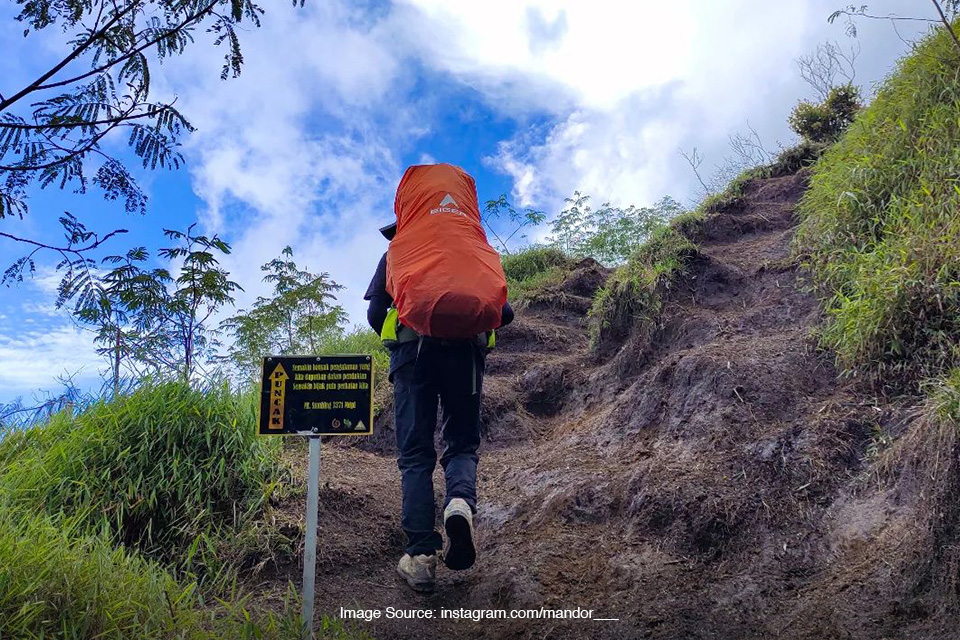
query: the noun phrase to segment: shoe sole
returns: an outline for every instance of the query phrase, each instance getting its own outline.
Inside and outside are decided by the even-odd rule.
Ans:
[[[453,570],[464,570],[472,567],[476,559],[476,550],[470,528],[470,524],[464,516],[458,515],[452,515],[446,519],[444,524],[448,542],[448,547],[444,555],[444,562],[447,567]]]
[[[396,570],[398,575],[415,591],[419,593],[432,593],[435,589],[435,582],[424,582],[415,580],[409,577],[398,568]]]

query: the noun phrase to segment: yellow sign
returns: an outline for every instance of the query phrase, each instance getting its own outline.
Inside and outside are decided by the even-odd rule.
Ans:
[[[270,397],[270,407],[269,430],[283,430],[284,424],[286,382],[288,376],[282,365],[279,362],[270,377],[271,388]]]

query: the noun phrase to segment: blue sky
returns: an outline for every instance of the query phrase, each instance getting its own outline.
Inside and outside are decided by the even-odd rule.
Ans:
[[[33,194],[27,219],[0,221],[6,231],[49,241],[58,239],[57,215],[69,210],[101,233],[121,226],[130,232],[111,241],[102,254],[121,253],[131,246],[163,247],[162,228],[183,228],[194,222],[231,243],[235,251],[224,264],[245,290],[236,301],[241,308],[265,292],[258,267],[291,244],[298,262],[347,286],[339,298],[355,323],[364,320],[362,294],[385,244],[375,230],[391,219],[394,191],[406,165],[443,160],[462,166],[476,178],[481,201],[507,193],[516,202],[556,214],[574,189],[619,204],[650,204],[666,193],[689,205],[696,197],[696,181],[677,150],[696,146],[706,155],[706,173],[728,155],[728,135],[752,125],[771,149],[794,142],[785,119],[798,98],[811,96],[793,61],[827,39],[849,44],[841,26],[825,20],[838,3],[825,1],[625,2],[608,0],[500,1],[405,0],[359,3],[340,0],[308,0],[305,9],[270,2],[262,28],[241,34],[246,64],[239,80],[219,80],[222,56],[202,31],[186,55],[153,67],[155,97],[173,97],[198,130],[183,141],[187,166],[179,171],[139,172],[150,197],[147,216],[131,216],[95,195],[49,190]],[[0,289],[0,402],[55,387],[58,374],[75,374],[80,385],[95,385],[102,367],[89,336],[53,307],[57,277],[53,255],[41,256],[37,276],[18,286]],[[8,2],[0,11],[0,93],[18,88],[62,55],[62,35],[55,30],[24,38]],[[886,22],[860,24],[857,83],[870,87],[907,48]],[[910,2],[871,2],[875,13],[927,11]],[[23,247],[0,241],[4,268]]]

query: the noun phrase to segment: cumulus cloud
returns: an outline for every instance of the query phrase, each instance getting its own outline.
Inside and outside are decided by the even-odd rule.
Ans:
[[[45,326],[31,317],[22,315],[18,333],[12,335],[0,334],[0,387],[3,391],[3,397],[10,397],[43,388],[49,389],[52,382],[60,375],[76,376],[78,381],[95,381],[98,377],[102,362],[95,352],[92,334],[68,323],[51,326]]]
[[[421,28],[428,32],[440,23],[456,24],[457,39],[429,44],[432,59],[457,76],[478,84],[497,104],[535,107],[555,113],[553,124],[545,129],[522,130],[486,161],[513,179],[516,200],[555,209],[563,197],[578,189],[621,204],[647,204],[667,193],[682,198],[695,192],[694,175],[677,152],[697,146],[708,160],[703,170],[709,173],[724,163],[731,134],[753,127],[770,152],[794,141],[785,121],[791,107],[806,93],[794,61],[822,41],[844,37],[840,25],[827,25],[826,17],[836,6],[828,1],[771,3],[758,0],[738,3],[623,3],[591,2],[509,3],[491,11],[487,5],[465,8],[436,0],[410,0],[431,23]],[[861,81],[869,85],[883,75],[904,45],[887,23],[862,25],[861,38],[867,45],[858,63]],[[879,2],[878,13],[898,10],[895,1]],[[514,81],[517,76],[530,79],[528,84]],[[542,16],[552,11],[553,24]]]
[[[615,203],[650,203],[666,193],[682,198],[693,192],[694,178],[677,151],[697,145],[712,162],[723,159],[729,134],[749,120],[770,148],[789,140],[785,116],[803,90],[793,60],[821,40],[841,36],[839,27],[827,27],[830,1],[771,3],[759,0],[735,3],[624,3],[617,0],[452,3],[441,0],[401,0],[378,11],[365,11],[341,0],[316,1],[299,10],[279,6],[268,12],[262,28],[243,34],[247,63],[239,80],[218,82],[219,60],[201,46],[195,47],[188,63],[165,67],[160,89],[176,93],[198,128],[186,147],[195,192],[206,203],[200,219],[207,228],[231,235],[236,251],[226,266],[249,290],[239,298],[242,306],[261,293],[259,266],[289,244],[310,268],[329,270],[334,279],[350,287],[347,307],[355,321],[362,318],[361,292],[384,246],[375,229],[389,218],[402,152],[431,130],[430,113],[439,92],[416,86],[417,67],[475,92],[494,111],[523,123],[535,119],[541,124],[520,126],[517,135],[502,142],[486,164],[511,177],[517,202],[554,211],[575,188]],[[894,42],[892,33],[882,39],[888,48]]]
[[[415,66],[472,90],[494,111],[522,122],[546,114],[546,124],[522,125],[485,163],[511,177],[517,202],[557,212],[564,197],[577,189],[614,203],[649,203],[668,193],[682,199],[694,192],[694,178],[677,149],[698,146],[710,162],[722,162],[730,133],[750,121],[770,149],[791,139],[784,119],[803,89],[793,61],[823,39],[843,36],[824,19],[834,7],[829,1],[771,3],[759,0],[735,3],[623,3],[616,0],[452,3],[441,0],[401,0],[379,12],[365,12],[340,0],[310,2],[303,11],[279,6],[266,15],[263,28],[245,34],[246,66],[240,79],[224,83],[216,81],[218,60],[198,53],[194,64],[178,65],[165,80],[180,91],[182,103],[199,128],[187,145],[195,191],[207,205],[201,219],[210,229],[231,232],[236,250],[227,267],[249,287],[240,304],[261,294],[259,266],[289,244],[314,269],[329,270],[336,281],[350,286],[346,306],[355,320],[362,319],[361,293],[384,245],[374,230],[391,215],[392,193],[401,172],[399,155],[430,130],[431,105],[443,91],[424,91],[415,84]],[[892,32],[879,39],[890,49],[895,41]],[[893,50],[878,67],[889,65]]]

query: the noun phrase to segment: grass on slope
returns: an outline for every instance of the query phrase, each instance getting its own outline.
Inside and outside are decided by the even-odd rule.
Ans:
[[[654,233],[608,280],[605,286],[597,292],[590,314],[591,344],[595,351],[602,351],[609,344],[618,342],[635,330],[647,335],[654,329],[661,310],[663,293],[697,253],[697,242],[703,226],[709,224],[710,215],[729,207],[736,206],[743,197],[746,184],[752,180],[790,175],[814,163],[823,152],[825,145],[803,142],[796,146],[784,150],[774,162],[745,171],[731,181],[724,191],[707,197],[696,210],[679,215]]]
[[[250,394],[237,396],[224,386],[200,390],[175,382],[147,384],[125,396],[98,402],[75,416],[65,412],[52,416],[48,423],[27,430],[7,434],[0,443],[0,499],[10,507],[34,513],[65,514],[81,516],[86,534],[105,527],[121,542],[159,560],[199,571],[198,561],[219,534],[237,530],[257,514],[284,476],[275,443],[255,436],[256,398]]]
[[[633,331],[649,331],[654,327],[661,308],[663,288],[683,269],[688,259],[696,253],[696,246],[682,230],[691,228],[703,218],[701,213],[687,213],[673,219],[670,224],[660,228],[619,268],[611,275],[604,287],[597,292],[590,313],[592,346],[598,350],[603,349],[608,342],[621,339]]]
[[[62,640],[139,638],[148,639],[186,638],[192,639],[255,638],[293,639],[297,637],[296,597],[292,594],[287,603],[288,615],[252,615],[244,610],[243,601],[203,603],[197,584],[191,581],[179,582],[160,565],[112,544],[109,536],[83,533],[87,525],[77,519],[54,518],[6,509],[0,519],[0,638]]]
[[[388,381],[389,363],[389,353],[383,344],[379,335],[371,329],[366,327],[357,326],[350,331],[339,336],[326,338],[321,344],[315,355],[358,354],[369,354],[373,357],[374,371],[374,412],[377,416],[392,395],[392,388]]]
[[[0,443],[0,638],[90,639],[95,638],[298,638],[297,594],[289,593],[282,615],[261,612],[265,607],[237,591],[234,577],[245,551],[275,544],[266,515],[267,501],[288,474],[279,462],[279,442],[255,436],[256,394],[235,394],[225,387],[196,389],[177,382],[147,383],[128,395],[100,401],[74,415],[66,411],[31,429],[4,433]],[[352,638],[336,621],[326,620],[324,638]]]
[[[862,375],[886,388],[913,388],[915,381],[939,375],[960,363],[960,109],[960,55],[945,30],[939,29],[904,60],[840,141],[827,152],[815,167],[810,188],[799,206],[802,221],[796,243],[827,313],[821,343],[836,352],[839,363],[848,373]]]
[[[576,260],[557,248],[546,246],[532,246],[521,251],[501,256],[502,265],[507,279],[509,300],[514,304],[521,304],[545,287],[560,283],[564,277],[576,264]]]

